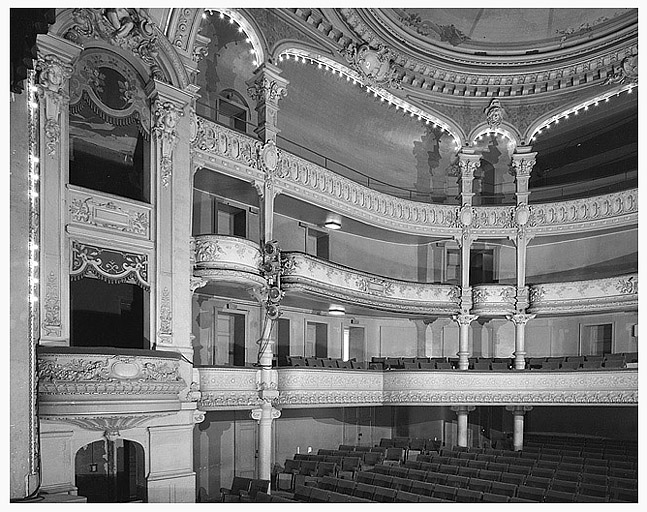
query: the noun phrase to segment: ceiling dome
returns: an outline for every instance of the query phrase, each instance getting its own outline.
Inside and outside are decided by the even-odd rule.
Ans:
[[[541,52],[575,46],[615,33],[621,28],[635,22],[636,10],[624,8],[613,9],[593,8],[587,9],[565,8],[437,8],[399,8],[391,9],[370,10],[372,14],[381,25],[401,40],[408,40],[413,44],[429,44],[468,53],[485,52],[489,55],[522,54]]]

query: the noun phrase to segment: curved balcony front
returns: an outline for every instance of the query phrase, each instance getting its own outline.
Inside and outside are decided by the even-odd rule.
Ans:
[[[455,314],[459,308],[459,287],[452,285],[433,284],[410,282],[380,277],[348,268],[301,253],[286,252],[282,254],[289,260],[288,269],[282,279],[282,285],[286,293],[298,293],[373,309],[391,312],[401,312],[409,314]]]
[[[321,166],[282,150],[254,151],[258,140],[203,118],[198,118],[198,130],[192,146],[194,164],[209,168],[248,182],[261,183],[266,179],[265,169],[270,165],[275,188],[283,193],[320,207],[378,227],[410,234],[455,236],[461,233],[460,206],[452,205],[423,203],[397,197],[368,188]],[[473,221],[470,228],[474,234],[484,236],[514,236],[520,227],[535,235],[578,233],[638,224],[638,193],[636,187],[624,191],[573,200],[531,204],[527,208],[527,224],[520,224],[517,208],[513,205],[473,207]]]
[[[43,419],[60,420],[79,424],[85,427],[104,428],[112,427],[131,428],[153,417],[174,413],[181,409],[180,392],[188,386],[180,374],[181,354],[174,352],[128,349],[67,347],[38,347],[38,382],[39,414]]]
[[[362,370],[340,370],[320,368],[280,368],[278,372],[278,404],[284,407],[342,407],[378,405],[456,405],[460,404],[483,405],[529,404],[536,405],[571,404],[575,405],[610,404],[637,405],[638,396],[638,370],[570,371],[534,372],[530,371],[482,372],[406,370],[384,371]]]
[[[514,285],[485,284],[472,287],[472,306],[471,313],[484,317],[503,316],[515,313],[516,295],[516,289]]]
[[[244,238],[222,235],[207,234],[193,237],[192,242],[193,266],[193,275],[204,280],[224,282],[254,287],[265,287],[265,281],[261,274],[262,253],[258,244]]]
[[[529,293],[530,304],[528,311],[534,314],[565,314],[626,311],[630,309],[638,309],[638,274],[628,274],[621,276],[596,280],[541,284],[530,286]]]

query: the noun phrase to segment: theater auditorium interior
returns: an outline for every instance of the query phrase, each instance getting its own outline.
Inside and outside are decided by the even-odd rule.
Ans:
[[[10,307],[10,483],[11,503],[508,503],[638,503],[638,8],[603,8],[253,8],[10,8]]]

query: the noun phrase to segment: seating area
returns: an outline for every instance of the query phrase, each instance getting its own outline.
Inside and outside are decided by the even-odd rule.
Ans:
[[[248,478],[235,476],[232,481],[231,488],[220,488],[221,502],[255,502],[260,494],[269,494],[271,482],[269,480]]]
[[[458,368],[458,358],[440,357],[372,357],[370,361],[343,360],[339,358],[325,358],[294,356],[288,356],[284,361],[279,362],[279,366],[335,369],[391,370],[454,370]],[[526,360],[526,370],[593,370],[620,369],[630,367],[637,367],[638,357],[637,352],[590,356],[532,357]],[[470,357],[469,362],[469,369],[480,371],[505,371],[514,369],[514,358]]]
[[[493,503],[504,502],[557,503],[638,502],[637,466],[638,462],[637,443],[615,440],[530,434],[523,451],[497,449],[439,446],[437,441],[402,437],[381,440],[377,447],[342,445],[336,450],[321,450],[316,454],[296,454],[293,460],[286,460],[284,474],[292,474],[289,486],[279,487],[284,499],[302,502],[426,502]],[[365,457],[370,454],[379,455],[367,463]]]

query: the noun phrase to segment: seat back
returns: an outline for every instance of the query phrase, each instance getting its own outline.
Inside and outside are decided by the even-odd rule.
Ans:
[[[269,493],[270,484],[270,480],[260,479],[252,479],[249,489],[249,496],[253,499],[255,499],[258,492]]]

